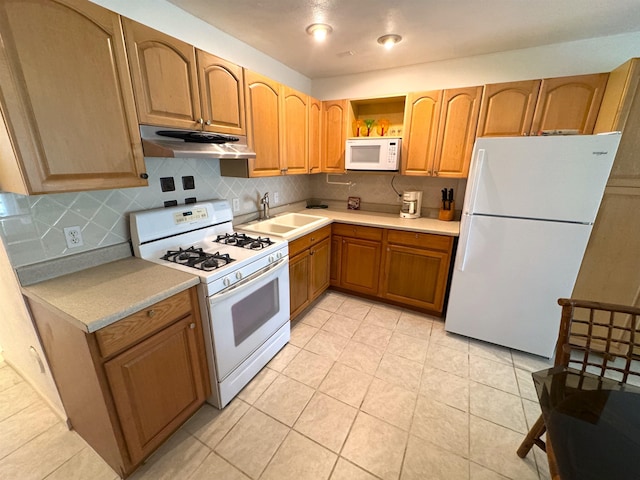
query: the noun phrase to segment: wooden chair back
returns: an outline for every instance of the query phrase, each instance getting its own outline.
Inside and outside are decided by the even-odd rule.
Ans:
[[[555,365],[561,365],[626,383],[640,385],[640,308],[596,302],[562,298],[557,301],[562,308],[561,324],[556,348]]]

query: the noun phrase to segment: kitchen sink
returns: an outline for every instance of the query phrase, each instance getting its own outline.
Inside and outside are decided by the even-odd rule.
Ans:
[[[325,218],[321,217],[295,213],[287,213],[269,220],[280,225],[285,225],[293,227],[302,227],[319,221]]]
[[[328,219],[324,217],[295,213],[288,213],[265,220],[238,226],[238,229],[248,231],[255,232],[261,234],[278,236],[286,238],[291,238],[305,232],[313,230],[324,223],[328,223]]]

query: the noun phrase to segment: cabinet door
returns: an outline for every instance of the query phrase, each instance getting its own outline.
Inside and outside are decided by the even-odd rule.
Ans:
[[[331,243],[330,238],[327,238],[311,247],[309,252],[310,256],[310,273],[309,277],[310,281],[309,290],[310,300],[312,301],[319,296],[322,292],[328,288],[330,281]]]
[[[201,117],[200,102],[197,80],[197,69],[195,51],[193,46],[126,18],[123,18],[124,28],[131,73],[136,96],[136,101],[140,123],[170,127],[190,129],[200,128],[198,121]]]
[[[477,131],[477,137],[510,136],[528,135],[531,129],[537,97],[540,86],[540,80],[524,81],[485,85],[482,98]]]
[[[343,237],[342,244],[342,253],[341,276],[340,286],[353,291],[374,295],[378,292],[378,288],[381,253],[381,243],[379,242],[347,237]]]
[[[242,67],[200,50],[196,51],[202,116],[205,130],[210,131],[235,135],[246,135],[244,97],[244,75]]]
[[[289,87],[283,86],[282,91],[282,97],[283,103],[282,112],[284,116],[282,131],[284,136],[283,147],[283,159],[282,166],[286,174],[304,174],[308,173],[308,115],[309,97]]]
[[[248,70],[245,73],[245,99],[247,107],[247,133],[249,145],[256,151],[256,158],[250,161],[250,173],[251,177],[270,176],[276,176],[281,174],[280,160],[281,156],[281,148],[280,144],[281,132],[280,118],[281,120],[280,84]]]
[[[7,0],[0,3],[0,111],[4,121],[0,126],[0,189],[28,194],[144,186],[148,182],[140,177],[145,171],[134,101],[119,15],[89,2],[77,0],[35,0],[29,1]]]
[[[131,460],[135,463],[150,453],[204,403],[206,390],[200,365],[196,334],[200,331],[193,316],[189,315],[184,318],[114,358],[104,365]]]
[[[389,244],[386,249],[385,256],[385,265],[381,288],[381,296],[390,300],[430,310],[438,313],[442,312],[449,268],[450,258],[448,253]]]
[[[343,173],[345,170],[345,154],[346,132],[347,110],[347,100],[340,100],[336,101],[327,101],[323,102],[323,123],[322,146],[321,152],[322,158],[322,172],[336,172]]]
[[[335,286],[339,286],[341,277],[342,251],[342,241],[343,237],[338,235],[331,235],[331,245],[330,268],[330,285]]]
[[[598,74],[544,79],[541,86],[531,130],[531,134],[535,135],[542,131],[563,129],[572,130],[577,130],[579,134],[592,134],[608,78],[608,73]]]
[[[309,275],[310,269],[309,265],[310,261],[310,255],[309,248],[290,259],[289,266],[290,298],[290,318],[296,317],[310,302],[309,294],[310,290]]]
[[[481,97],[482,87],[470,87],[444,91],[439,123],[438,140],[433,175],[436,176],[456,178],[465,178],[468,174],[471,157],[476,130]]]
[[[412,93],[408,95],[405,117],[405,136],[403,140],[402,165],[402,175],[432,175],[436,151],[439,118],[443,91],[432,91],[430,92]]]
[[[309,173],[319,173],[321,169],[321,123],[322,105],[319,100],[309,97],[309,104],[308,127],[308,151]]]
[[[638,89],[640,82],[640,58],[633,58],[623,64],[610,72],[595,126],[593,133],[601,133],[615,131],[623,131],[630,113],[631,105]]]

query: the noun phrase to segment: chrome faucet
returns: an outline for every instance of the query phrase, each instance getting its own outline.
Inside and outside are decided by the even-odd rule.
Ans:
[[[269,196],[268,192],[266,192],[260,201],[260,203],[262,206],[262,219],[266,219],[270,218],[269,211]]]

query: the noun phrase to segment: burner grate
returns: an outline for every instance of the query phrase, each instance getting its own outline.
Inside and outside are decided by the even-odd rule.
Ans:
[[[254,238],[242,233],[234,233],[230,234],[226,234],[218,235],[215,241],[217,243],[232,245],[247,249],[258,250],[262,249],[274,243],[270,238],[266,237],[264,238],[260,237]]]
[[[229,254],[211,253],[204,252],[202,248],[197,248],[192,246],[186,249],[179,248],[178,250],[170,250],[160,259],[206,271],[211,271],[235,261]]]

